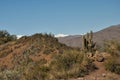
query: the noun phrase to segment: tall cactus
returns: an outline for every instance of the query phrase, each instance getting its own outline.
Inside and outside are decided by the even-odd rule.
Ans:
[[[88,32],[87,34],[82,36],[82,49],[85,50],[92,52],[95,46],[95,44],[92,39],[93,39],[93,33],[92,30],[89,34]]]
[[[86,39],[84,35],[82,37],[82,49],[85,49],[86,45]]]

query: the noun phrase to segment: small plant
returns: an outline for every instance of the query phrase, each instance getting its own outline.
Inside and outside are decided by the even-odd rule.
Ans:
[[[53,50],[51,49],[46,49],[46,51],[45,49],[43,53],[47,55],[53,52]]]

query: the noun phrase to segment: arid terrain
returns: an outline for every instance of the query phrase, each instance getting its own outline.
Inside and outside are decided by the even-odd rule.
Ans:
[[[112,26],[97,32],[84,35],[84,38],[80,38],[82,37],[78,35],[76,36],[70,36],[56,39],[53,34],[45,34],[39,33],[29,36],[24,36],[19,39],[15,39],[15,36],[11,36],[9,35],[11,34],[7,33],[1,31],[0,36],[0,43],[1,41],[0,48],[0,80],[120,80],[120,41],[119,43],[120,37],[120,25],[115,25],[117,26]]]

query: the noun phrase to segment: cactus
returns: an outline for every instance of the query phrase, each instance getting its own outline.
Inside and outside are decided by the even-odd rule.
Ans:
[[[86,45],[85,47],[86,43],[86,40],[84,34],[82,37],[82,49],[85,49]]]
[[[84,50],[88,50],[86,51],[92,52],[95,47],[95,44],[92,39],[93,37],[93,33],[92,30],[89,34],[88,32],[87,34],[82,36],[82,49]]]

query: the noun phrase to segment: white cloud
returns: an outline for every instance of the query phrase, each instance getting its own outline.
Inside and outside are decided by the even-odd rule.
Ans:
[[[17,35],[17,39],[21,38],[21,37],[25,35]]]
[[[55,36],[56,38],[69,36],[70,35],[64,34],[56,34]],[[25,35],[17,35],[17,39],[21,38],[21,37]]]
[[[54,36],[57,37],[65,37],[70,35],[64,34],[58,34]]]

